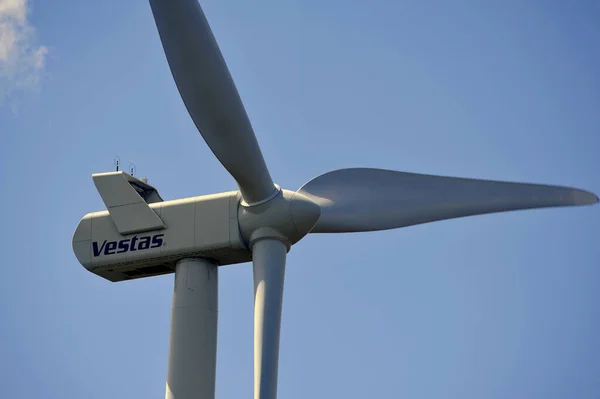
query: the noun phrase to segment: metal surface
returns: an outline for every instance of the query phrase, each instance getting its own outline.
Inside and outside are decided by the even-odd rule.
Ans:
[[[217,341],[218,279],[217,265],[207,260],[187,258],[178,262],[176,268],[172,312],[167,381],[165,399],[215,399],[215,389]]]

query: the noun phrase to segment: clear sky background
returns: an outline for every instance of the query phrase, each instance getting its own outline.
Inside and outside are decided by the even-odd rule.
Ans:
[[[595,1],[279,1],[203,0],[202,4],[241,94],[272,175],[279,185],[294,190],[313,177],[334,169],[357,166],[446,175],[575,186],[600,193],[598,148],[600,143],[600,4]],[[72,255],[71,235],[83,214],[104,208],[91,179],[93,173],[113,170],[113,157],[119,155],[125,167],[133,160],[139,176],[147,176],[166,200],[236,189],[235,183],[213,156],[189,118],[172,80],[147,1],[92,0],[0,0],[0,207],[3,211],[0,235],[0,385],[5,398],[164,398],[173,275],[113,284],[86,271]],[[385,232],[310,236],[291,249],[288,259],[281,343],[279,394],[280,398],[600,398],[600,206],[505,213],[445,221]],[[253,390],[253,283],[250,263],[220,268],[217,398],[251,398]]]

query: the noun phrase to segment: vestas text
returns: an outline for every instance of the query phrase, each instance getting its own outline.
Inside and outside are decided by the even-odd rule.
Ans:
[[[133,251],[144,250],[151,248],[157,248],[163,246],[163,238],[164,234],[158,234],[151,236],[144,236],[138,237],[137,235],[131,238],[125,239],[118,241],[104,241],[100,246],[98,242],[93,242],[93,256],[97,257],[101,255],[111,255]]]

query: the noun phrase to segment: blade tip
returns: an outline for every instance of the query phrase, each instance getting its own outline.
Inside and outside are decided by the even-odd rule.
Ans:
[[[583,190],[574,190],[572,198],[574,205],[592,205],[597,203],[600,201],[599,197],[595,194],[591,192]]]

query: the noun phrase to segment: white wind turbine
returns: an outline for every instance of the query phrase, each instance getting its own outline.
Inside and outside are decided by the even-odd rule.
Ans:
[[[291,246],[309,233],[332,233],[376,231],[465,216],[522,209],[592,204],[599,201],[594,194],[573,188],[446,177],[362,168],[335,170],[316,177],[296,191],[285,190],[273,183],[241,100],[202,10],[197,0],[149,0],[171,71],[185,105],[196,126],[216,157],[237,182],[240,190],[164,202],[154,187],[124,172],[93,174],[93,180],[108,210],[87,214],[78,225],[73,238],[73,248],[79,262],[90,271],[111,281],[120,281],[175,272],[175,280],[166,393],[167,399],[214,398],[217,336],[217,266],[253,261],[255,297],[254,338],[254,397],[262,399],[276,399],[280,327],[286,256]]]

